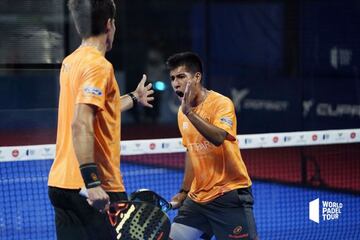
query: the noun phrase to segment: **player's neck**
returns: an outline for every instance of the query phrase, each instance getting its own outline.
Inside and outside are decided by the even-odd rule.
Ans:
[[[89,46],[94,47],[104,55],[105,55],[106,51],[106,38],[105,40],[104,36],[100,35],[101,36],[96,36],[87,38],[82,40],[81,46]]]
[[[195,99],[193,100],[195,100],[193,105],[194,105],[195,108],[197,106],[204,102],[206,98],[208,95],[209,91],[205,88],[201,86],[201,88],[200,88],[198,93]]]

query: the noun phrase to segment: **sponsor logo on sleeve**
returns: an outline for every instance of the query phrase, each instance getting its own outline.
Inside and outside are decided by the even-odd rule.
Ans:
[[[87,86],[84,88],[84,92],[87,94],[91,94],[97,96],[102,96],[102,91],[98,88],[90,86]]]
[[[232,127],[233,125],[233,121],[228,117],[223,117],[220,119],[220,123],[221,122],[228,125],[228,126]]]

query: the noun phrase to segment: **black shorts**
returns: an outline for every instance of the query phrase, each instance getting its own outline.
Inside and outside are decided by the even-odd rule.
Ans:
[[[254,202],[251,190],[251,188],[246,188],[244,189],[239,189],[228,192],[212,201],[206,204],[202,204],[195,202],[188,197],[187,197],[174,220],[174,222],[193,227],[202,231],[209,236],[215,235],[218,240],[229,239],[257,239],[257,234],[255,221],[253,213],[253,206]]]
[[[55,211],[55,216],[56,234],[58,240],[95,240],[114,239],[114,231],[111,226],[106,214],[101,213],[89,205],[84,197],[79,194],[80,189],[78,190],[74,190],[51,187],[49,187],[48,190],[49,197]],[[125,192],[112,193],[108,193],[111,202],[114,202],[122,200],[127,200],[127,196]]]

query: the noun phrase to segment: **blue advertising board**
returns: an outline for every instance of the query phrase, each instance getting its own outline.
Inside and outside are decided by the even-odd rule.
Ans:
[[[201,5],[196,6],[192,17],[193,39],[193,50],[199,53],[204,60],[206,71],[205,85],[229,97],[234,101],[238,118],[238,132],[245,133],[274,132],[350,128],[356,128],[360,126],[360,82],[357,70],[360,46],[360,33],[355,26],[359,26],[360,19],[355,15],[360,9],[352,5],[334,4],[324,7],[325,1],[305,1],[300,7],[298,31],[299,31],[299,58],[298,75],[288,76],[284,75],[284,53],[285,49],[284,38],[284,7],[281,2],[249,4],[229,2],[213,3],[209,6]],[[320,45],[315,44],[314,37],[321,41]],[[339,15],[333,16],[340,7]]]

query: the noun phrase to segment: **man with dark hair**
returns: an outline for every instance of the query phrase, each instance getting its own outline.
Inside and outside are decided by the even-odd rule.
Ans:
[[[197,239],[202,236],[210,237],[214,234],[217,239],[257,239],[256,227],[253,212],[253,198],[251,190],[251,182],[245,165],[242,159],[236,138],[236,132],[237,126],[234,105],[230,99],[214,91],[208,90],[202,86],[202,79],[203,73],[201,60],[196,54],[189,52],[174,54],[167,60],[167,66],[170,72],[171,85],[182,102],[178,112],[178,125],[182,136],[183,144],[186,148],[185,170],[183,182],[178,193],[171,200],[176,203],[177,207],[181,206],[171,228],[170,238],[174,240],[188,240]]]
[[[121,112],[131,108],[137,103],[149,107],[153,106],[148,102],[153,100],[151,84],[145,86],[146,77],[144,74],[135,91],[121,97],[118,85],[115,78],[112,64],[106,60],[105,53],[111,50],[115,32],[115,5],[113,0],[70,0],[69,7],[78,31],[82,38],[81,46],[63,60],[60,76],[60,94],[58,116],[58,124],[56,146],[56,155],[49,174],[49,197],[54,207],[57,239],[63,240],[102,239],[113,239],[113,234],[109,221],[104,212],[112,201],[128,200],[120,172],[120,130]],[[86,187],[88,197],[86,198],[80,195],[80,189]]]

